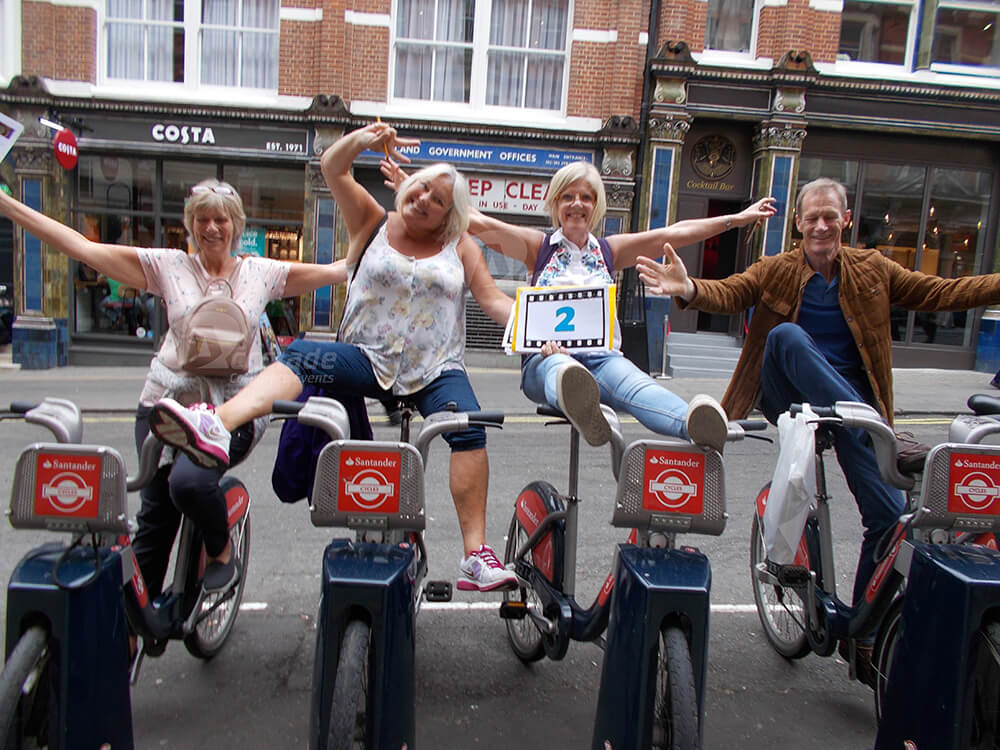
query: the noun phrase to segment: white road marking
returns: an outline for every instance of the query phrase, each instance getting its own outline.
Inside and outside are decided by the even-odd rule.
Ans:
[[[500,600],[489,601],[467,602],[463,601],[441,602],[430,602],[426,601],[421,603],[421,610],[459,612],[485,610],[495,610],[499,608]],[[709,607],[713,613],[728,614],[735,614],[756,613],[756,607],[752,604],[714,604]],[[269,605],[265,602],[243,602],[239,609],[244,612],[253,611],[265,611]]]

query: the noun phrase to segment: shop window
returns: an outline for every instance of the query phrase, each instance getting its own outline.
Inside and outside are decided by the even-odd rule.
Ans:
[[[104,36],[106,64],[104,68],[106,79],[176,83],[192,86],[222,86],[277,90],[280,0],[107,0]]]
[[[876,2],[858,2],[854,0],[845,0],[841,20],[838,60],[882,63],[900,65],[905,64],[912,6],[907,4]]]
[[[996,75],[1000,66],[1000,9],[997,2],[963,2],[959,4],[942,0],[936,13],[932,58],[932,67],[943,71],[959,65],[965,72],[979,71],[991,75]]]
[[[395,0],[392,91],[395,99],[428,100],[468,105],[475,109],[494,107],[563,111],[568,69],[570,0],[400,0]]]
[[[705,50],[714,50],[744,53],[751,52],[756,20],[758,13],[758,0],[708,0],[707,7],[706,29],[704,46]]]

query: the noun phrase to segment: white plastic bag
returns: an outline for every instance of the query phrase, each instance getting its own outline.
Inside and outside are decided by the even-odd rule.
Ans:
[[[780,449],[764,513],[764,539],[768,560],[778,564],[789,564],[793,562],[806,521],[815,490],[815,414],[807,404],[803,404],[802,411],[793,418],[788,412],[781,414],[778,421],[779,443]]]

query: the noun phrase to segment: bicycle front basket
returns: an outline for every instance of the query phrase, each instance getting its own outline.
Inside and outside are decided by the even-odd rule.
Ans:
[[[29,528],[78,533],[128,533],[126,469],[122,456],[114,449],[104,446],[55,443],[37,443],[27,447],[19,456],[15,469],[8,517],[13,528]]]
[[[419,453],[413,445],[401,442],[344,440],[328,442],[318,457],[312,494],[311,519],[314,526],[333,526],[357,529],[401,529],[418,531],[425,529],[423,463]]]
[[[715,451],[706,451],[687,443],[647,440],[639,440],[629,445],[623,455],[613,518],[613,526],[652,531],[720,535],[726,526],[725,479],[721,456]]]

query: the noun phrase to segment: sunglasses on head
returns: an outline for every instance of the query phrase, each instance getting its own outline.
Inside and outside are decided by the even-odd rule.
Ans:
[[[230,187],[222,185],[213,186],[199,185],[194,185],[190,191],[191,195],[196,195],[211,192],[221,195],[236,195],[235,191]]]

